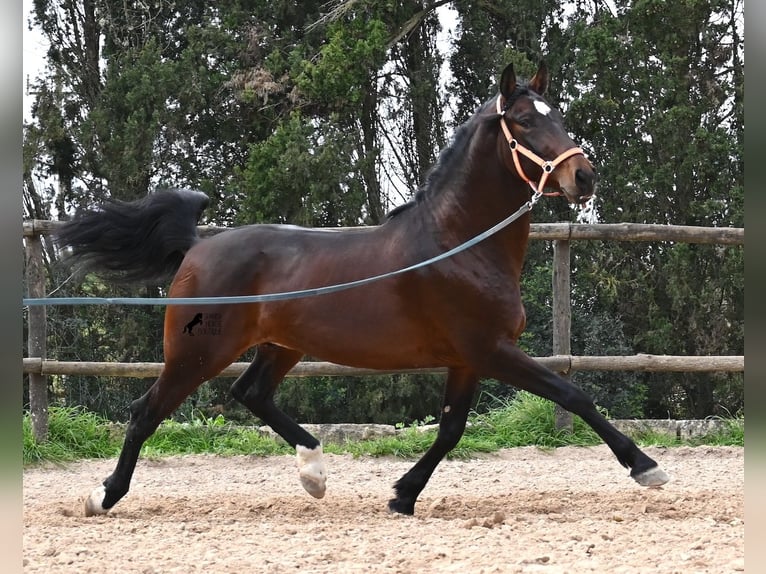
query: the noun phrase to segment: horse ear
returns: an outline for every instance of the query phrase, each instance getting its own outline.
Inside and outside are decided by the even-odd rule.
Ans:
[[[529,87],[539,95],[543,95],[547,90],[549,83],[549,71],[546,63],[541,61],[535,75],[529,83]]]
[[[516,89],[516,82],[517,84],[516,76],[512,62],[505,67],[502,73],[499,86],[501,94],[507,101]]]

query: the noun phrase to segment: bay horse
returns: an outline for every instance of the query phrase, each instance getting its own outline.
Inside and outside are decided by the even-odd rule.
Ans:
[[[321,443],[275,405],[274,394],[287,372],[305,355],[344,365],[377,369],[448,368],[437,436],[431,447],[394,485],[394,496],[388,503],[389,510],[412,516],[417,499],[441,460],[457,444],[464,431],[470,405],[481,378],[491,378],[553,401],[590,424],[640,486],[662,486],[669,478],[658,464],[608,422],[583,391],[526,355],[516,344],[526,322],[520,291],[520,277],[529,234],[530,214],[525,212],[509,226],[467,250],[431,265],[341,292],[266,302],[167,305],[164,323],[164,368],[147,392],[132,403],[124,443],[114,472],[86,498],[85,515],[106,514],[128,491],[143,442],[195,390],[255,346],[255,359],[231,387],[232,395],[295,448],[299,479],[308,494],[321,499],[326,491],[326,472]],[[543,98],[550,77],[543,63],[529,82],[519,82],[511,64],[501,72],[498,95],[485,103],[455,133],[411,201],[394,209],[380,226],[332,231],[284,225],[257,224],[231,229],[209,237],[198,237],[196,225],[209,198],[201,192],[190,190],[157,191],[136,202],[113,201],[80,214],[64,225],[56,239],[85,268],[144,282],[173,277],[168,298],[224,297],[287,292],[353,281],[405,268],[441,254],[488,229],[530,201],[530,188],[541,193],[547,187],[573,204],[584,204],[594,193],[597,177],[593,166],[565,131],[562,115]],[[215,317],[216,329],[204,329],[206,317]],[[201,323],[192,337],[188,326],[196,320]]]

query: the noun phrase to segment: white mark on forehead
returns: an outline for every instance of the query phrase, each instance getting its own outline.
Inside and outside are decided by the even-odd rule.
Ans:
[[[539,113],[546,116],[552,111],[551,107],[544,102],[540,100],[535,100],[533,103],[535,107]]]

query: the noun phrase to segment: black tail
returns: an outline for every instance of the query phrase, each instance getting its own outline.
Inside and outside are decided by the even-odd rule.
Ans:
[[[81,269],[98,273],[108,280],[149,284],[164,284],[175,274],[183,259],[185,254],[199,238],[196,227],[202,213],[209,203],[209,198],[202,192],[183,189],[173,189],[155,192],[139,200],[128,202],[112,200],[94,209],[83,212],[64,224],[56,233],[56,242],[60,248],[72,248],[66,259]]]

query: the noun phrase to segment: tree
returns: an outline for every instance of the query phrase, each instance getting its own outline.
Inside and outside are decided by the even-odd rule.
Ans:
[[[743,226],[743,8],[741,0],[534,2],[530,0],[450,4],[458,23],[447,52],[437,42],[443,0],[404,2],[341,0],[313,2],[115,2],[111,0],[36,0],[32,20],[50,40],[47,73],[31,85],[37,94],[33,121],[24,127],[25,217],[61,217],[107,197],[133,199],[158,186],[188,186],[205,190],[212,198],[207,220],[225,226],[267,221],[324,226],[378,224],[389,209],[415,191],[451,130],[496,92],[496,74],[510,60],[527,77],[544,58],[553,72],[547,99],[563,110],[574,139],[583,145],[601,175],[597,206],[601,221]],[[742,354],[744,342],[743,249],[659,244],[611,244],[591,242],[573,247],[574,353]],[[622,408],[652,416],[702,416],[743,407],[741,375],[576,374],[574,380],[615,411]],[[52,310],[52,345],[62,359],[83,357],[97,349],[100,357],[148,358],[158,356],[161,310]],[[534,356],[550,353],[550,244],[531,242],[522,285],[529,325],[520,343]],[[105,293],[108,287],[91,278],[71,278],[57,264],[57,252],[48,244],[51,286],[62,294]],[[578,214],[559,199],[539,201],[533,214],[536,222],[575,220]],[[126,327],[142,337],[124,337]],[[123,295],[148,293],[125,288]],[[440,75],[445,63],[452,77]]]
[[[566,115],[596,162],[601,173],[599,210],[604,220],[698,225],[743,226],[742,109],[740,96],[742,85],[741,2],[696,0],[672,3],[647,0],[639,2],[618,2],[616,15],[599,7],[593,14],[577,14],[565,37],[575,57],[564,67],[566,99],[572,100]],[[578,257],[578,292],[585,294],[585,309],[606,311],[619,319],[634,352],[678,354],[743,354],[744,293],[741,280],[742,249],[698,246],[637,244],[602,246]],[[718,411],[715,388],[718,380],[741,385],[741,375],[642,375],[650,390],[644,410],[647,416],[704,416]],[[739,408],[744,404],[737,398],[727,405]]]
[[[236,63],[240,42],[249,20],[248,6],[233,2],[211,6],[196,1],[177,5],[162,1],[149,4],[83,0],[36,1],[33,20],[49,39],[48,73],[32,85],[37,94],[33,122],[25,126],[25,204],[30,217],[47,218],[53,212],[63,219],[80,206],[89,206],[107,197],[128,200],[144,195],[155,186],[170,185],[212,188],[212,182],[225,181],[245,152],[240,145],[253,135],[248,129],[262,120],[239,107],[229,91],[222,89]],[[90,358],[97,351],[100,359],[149,360],[161,358],[161,310],[148,308],[135,310],[57,308],[51,311],[51,349],[57,349],[60,360]],[[56,263],[58,254],[48,245],[50,289],[63,295],[102,294],[106,286],[86,278],[80,286],[67,278],[68,273]],[[81,396],[104,396],[98,381],[70,380],[55,393],[63,395],[78,385],[87,385],[93,392]],[[160,290],[118,288],[122,295],[160,295]],[[45,188],[36,182],[48,176],[56,176],[58,186]],[[144,386],[145,382],[116,381],[133,389]],[[103,409],[103,404],[87,399],[79,401]]]

